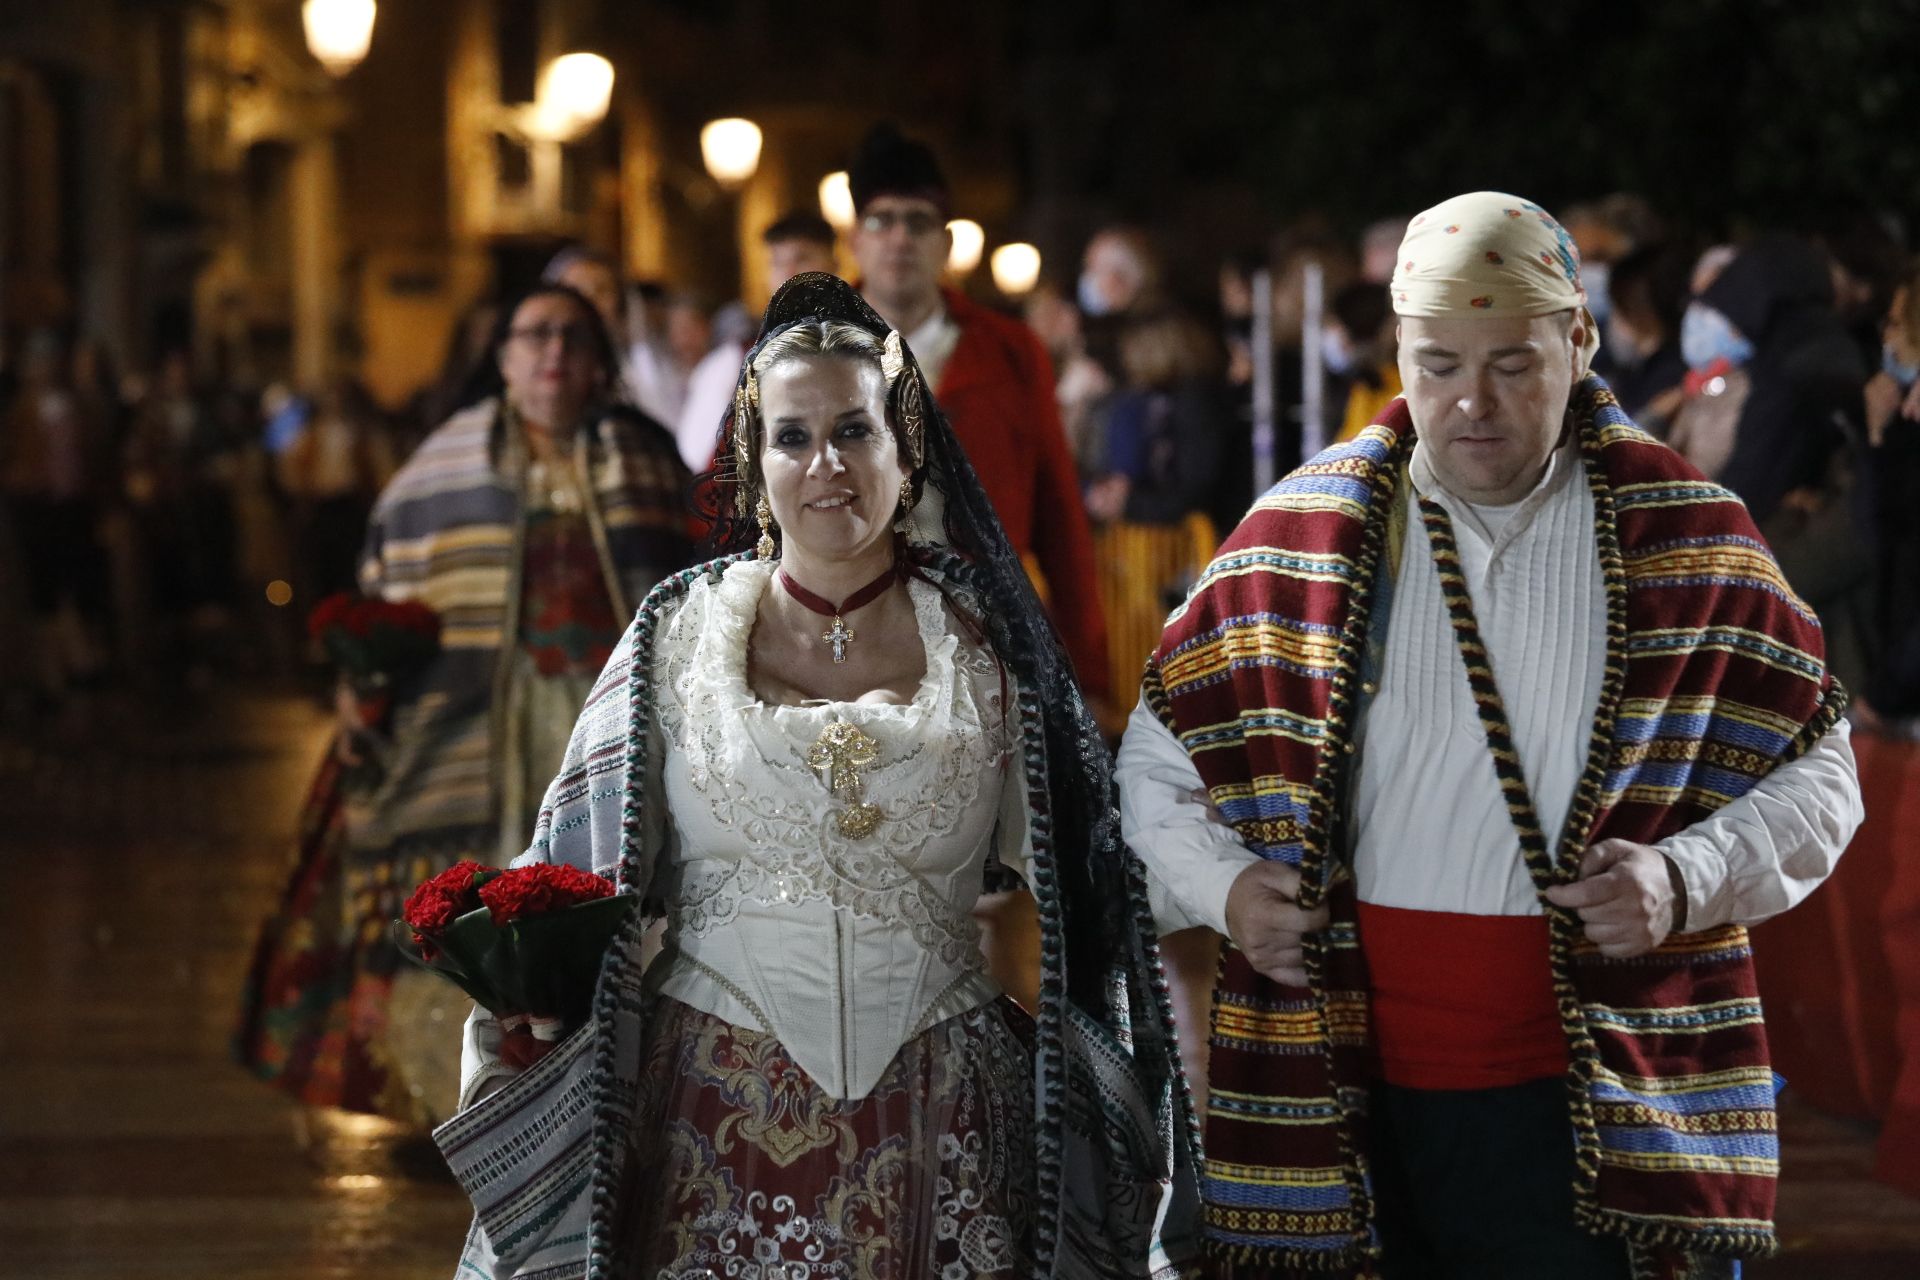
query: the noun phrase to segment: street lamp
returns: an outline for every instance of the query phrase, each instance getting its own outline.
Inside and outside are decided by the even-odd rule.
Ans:
[[[582,52],[561,55],[549,64],[542,76],[532,114],[534,131],[552,140],[571,139],[587,132],[604,118],[609,108],[614,76],[612,64],[600,55]]]
[[[364,58],[369,48],[376,12],[376,0],[305,0],[302,10],[303,25],[309,50],[329,73],[337,77],[345,76]]]
[[[952,240],[948,264],[948,270],[957,276],[964,276],[976,269],[982,258],[985,238],[983,229],[978,223],[969,219],[955,219],[946,224]]]
[[[710,177],[723,186],[736,186],[749,180],[756,171],[762,147],[762,132],[756,124],[744,118],[724,118],[711,121],[703,127],[700,137],[703,160]]]
[[[1038,281],[1041,268],[1041,258],[1037,249],[1031,244],[1017,242],[1002,245],[992,253],[990,267],[995,284],[1002,293],[1010,297],[1021,296],[1032,290]]]
[[[851,194],[848,173],[844,171],[837,171],[829,174],[820,181],[818,189],[821,213],[824,219],[838,231],[847,231],[854,225],[855,211]]]

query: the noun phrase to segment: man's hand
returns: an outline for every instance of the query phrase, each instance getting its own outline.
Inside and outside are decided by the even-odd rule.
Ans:
[[[1684,925],[1684,898],[1675,891],[1678,878],[1664,854],[1653,847],[1611,838],[1587,848],[1575,883],[1550,887],[1544,896],[1553,904],[1576,912],[1584,923],[1586,936],[1609,958],[1622,959],[1641,955],[1659,946],[1671,932]]]
[[[1300,879],[1298,871],[1279,862],[1261,861],[1241,870],[1230,888],[1225,911],[1229,935],[1256,971],[1277,982],[1297,986],[1307,985],[1303,948],[1303,937],[1324,927],[1330,918],[1325,906],[1309,911],[1298,906]]]

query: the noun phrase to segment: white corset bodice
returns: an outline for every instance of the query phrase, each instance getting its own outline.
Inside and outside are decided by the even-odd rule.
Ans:
[[[774,566],[744,561],[729,567],[721,581],[699,580],[665,630],[655,654],[655,695],[664,742],[662,781],[671,828],[654,886],[668,913],[667,949],[649,972],[649,987],[731,1022],[772,1033],[826,1093],[843,1098],[865,1096],[902,1044],[936,1022],[992,1000],[1000,990],[987,974],[971,914],[998,831],[1002,861],[1023,872],[1027,813],[1016,725],[1005,720],[1013,689],[992,654],[956,633],[937,588],[916,580],[908,585],[926,657],[926,673],[911,703],[768,706],[753,694],[746,674],[748,638]],[[872,743],[872,762],[859,770],[864,802],[878,808],[878,826],[858,837],[843,833],[836,818],[850,803],[830,790],[831,770],[809,763],[809,754],[836,723],[848,724]]]

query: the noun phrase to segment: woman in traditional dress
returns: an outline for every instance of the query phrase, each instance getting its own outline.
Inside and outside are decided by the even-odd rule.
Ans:
[[[260,943],[238,1046],[245,1063],[306,1103],[429,1122],[450,1114],[458,1081],[441,1022],[464,1015],[438,978],[402,966],[386,934],[412,884],[464,857],[502,864],[522,850],[542,793],[564,753],[566,732],[640,598],[691,558],[686,526],[687,475],[670,432],[613,401],[619,361],[594,307],[565,285],[543,284],[505,311],[458,409],[392,478],[374,509],[359,577],[367,595],[426,603],[441,616],[441,651],[425,670],[402,680],[383,724],[362,724],[358,700],[343,688],[336,760],[323,768],[302,818],[302,861]]]
[[[460,1276],[834,1278],[1149,1275],[1157,1240],[1179,1238],[1192,1202],[1189,1109],[1180,1087],[1143,885],[1116,832],[1110,760],[1021,565],[901,340],[838,278],[809,273],[779,291],[744,368],[723,456],[737,514],[731,545],[755,548],[684,573],[655,589],[591,695],[523,862],[560,861],[615,877],[643,903],[605,959],[592,1020],[527,1069],[483,1010],[470,1019],[462,1113],[435,1134],[478,1207]],[[982,891],[1018,877],[1034,890],[1042,926],[1039,1003],[1030,1018],[990,978],[969,911]],[[666,919],[665,949],[642,971],[639,936],[649,916]]]

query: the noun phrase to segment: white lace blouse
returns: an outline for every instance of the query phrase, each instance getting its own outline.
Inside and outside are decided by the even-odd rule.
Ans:
[[[962,636],[936,588],[916,580],[908,585],[926,659],[926,675],[908,704],[826,703],[774,707],[758,700],[746,678],[749,636],[774,565],[741,561],[716,583],[700,578],[656,641],[654,679],[669,826],[652,893],[668,910],[666,948],[647,973],[648,987],[734,1024],[772,1033],[824,1092],[841,1099],[865,1096],[902,1045],[939,1021],[982,1005],[1000,993],[985,967],[971,910],[980,894],[989,853],[1022,875],[1028,858],[1027,808],[1012,680],[989,650]]]

